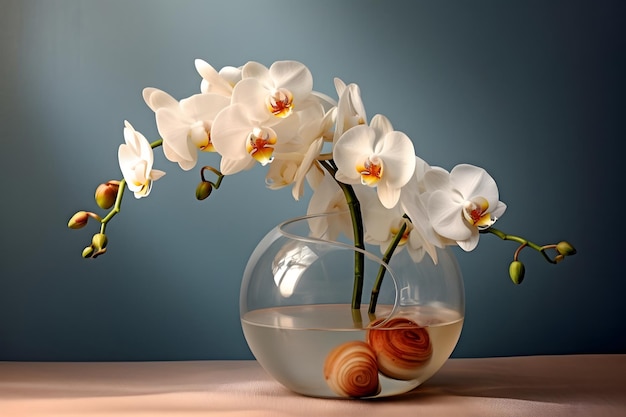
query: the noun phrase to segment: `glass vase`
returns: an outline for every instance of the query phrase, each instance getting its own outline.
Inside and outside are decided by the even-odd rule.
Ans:
[[[416,388],[438,371],[451,354],[460,336],[464,317],[464,294],[462,276],[453,253],[448,249],[437,249],[437,263],[427,254],[417,263],[406,248],[399,246],[387,264],[382,258],[380,248],[365,250],[354,247],[349,239],[316,237],[346,221],[346,213],[332,213],[287,220],[271,230],[259,243],[249,259],[243,277],[240,296],[240,310],[243,332],[252,353],[263,368],[280,383],[292,391],[308,396],[331,398],[374,398],[401,394]],[[362,277],[362,285],[354,284]]]

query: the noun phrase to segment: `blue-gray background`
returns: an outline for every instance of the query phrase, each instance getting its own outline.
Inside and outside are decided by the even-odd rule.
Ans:
[[[92,193],[99,182],[120,177],[116,156],[125,118],[150,139],[157,139],[153,115],[140,96],[144,86],[160,87],[180,99],[198,91],[200,79],[192,63],[202,57],[217,68],[257,60],[269,66],[274,60],[295,59],[307,64],[314,75],[316,90],[333,95],[332,77],[360,84],[369,117],[381,112],[414,140],[418,154],[432,164],[450,168],[461,161],[484,166],[496,179],[509,209],[498,226],[545,243],[566,239],[575,244],[580,254],[555,267],[532,253],[523,253],[528,273],[523,285],[515,287],[506,273],[514,245],[485,235],[474,253],[458,253],[466,281],[467,321],[455,357],[543,354],[626,352],[623,222],[624,80],[625,68],[624,9],[619,2],[595,1],[177,1],[1,0],[0,21],[0,222],[0,360],[154,360],[251,358],[239,327],[238,290],[245,261],[257,242],[276,222],[305,213],[306,202],[292,202],[289,191],[266,191],[260,168],[225,179],[223,187],[203,203],[194,199],[198,171],[182,172],[157,151],[156,168],[168,171],[147,199],[126,198],[121,213],[109,227],[109,253],[96,260],[82,260],[80,253],[96,229],[69,231],[65,223],[77,209],[96,209]]]

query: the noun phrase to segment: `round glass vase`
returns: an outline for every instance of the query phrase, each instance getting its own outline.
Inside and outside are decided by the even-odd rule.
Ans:
[[[437,263],[427,254],[417,263],[411,256],[407,247],[398,246],[389,263],[384,262],[377,246],[376,252],[357,249],[347,241],[320,239],[312,236],[311,229],[318,235],[350,220],[344,212],[289,219],[271,230],[260,242],[250,257],[243,276],[240,297],[240,309],[242,328],[250,350],[263,368],[280,383],[292,391],[308,396],[330,398],[374,398],[401,394],[416,388],[438,371],[451,354],[460,336],[464,317],[464,293],[462,276],[452,251],[437,249]],[[356,283],[361,275],[362,285]]]

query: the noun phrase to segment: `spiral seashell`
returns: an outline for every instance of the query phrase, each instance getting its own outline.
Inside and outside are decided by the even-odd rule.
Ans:
[[[379,381],[378,368],[375,355],[370,346],[361,341],[351,341],[342,344],[333,349],[327,356],[324,367],[324,376],[329,387],[337,394],[344,397],[352,397],[356,398],[373,396],[380,393],[381,387]]]
[[[380,372],[384,375],[394,379],[403,380],[410,380],[419,377],[422,368],[427,365],[432,355],[432,346],[427,328],[420,326],[412,320],[405,318],[393,318],[379,327],[368,329],[366,336],[367,342],[375,352]],[[385,319],[378,319],[370,324],[371,328]]]

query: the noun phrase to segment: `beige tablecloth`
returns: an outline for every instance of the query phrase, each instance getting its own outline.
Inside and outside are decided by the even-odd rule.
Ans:
[[[94,363],[0,362],[0,417],[72,416],[76,417],[133,416],[225,416],[229,417],[282,416],[430,416],[498,416],[569,416],[626,416],[626,355],[571,355],[449,360],[435,376],[411,393],[391,399],[371,400],[330,400],[304,397],[290,392],[271,379],[255,361],[130,362]]]

